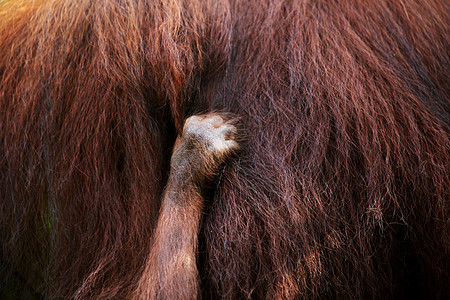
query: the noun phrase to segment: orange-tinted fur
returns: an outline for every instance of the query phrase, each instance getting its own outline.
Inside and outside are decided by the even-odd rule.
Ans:
[[[450,10],[448,1],[442,0],[334,0],[234,0],[226,1],[204,0],[50,0],[34,1],[0,0],[0,260],[2,272],[10,271],[47,298],[129,298],[137,292],[152,245],[152,238],[168,176],[171,151],[187,117],[198,112],[224,112],[236,114],[246,132],[239,157],[229,162],[213,185],[198,238],[199,287],[204,298],[344,298],[449,297],[449,236]],[[166,281],[165,289],[182,289]]]

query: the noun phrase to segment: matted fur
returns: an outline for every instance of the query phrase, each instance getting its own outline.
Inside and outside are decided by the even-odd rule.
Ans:
[[[172,145],[187,116],[199,111],[222,111],[235,113],[244,125],[246,141],[239,158],[227,164],[209,204],[200,236],[199,266],[204,297],[246,298],[379,298],[403,296],[449,296],[449,205],[450,9],[446,1],[327,1],[323,0],[281,1],[202,1],[190,0],[144,1],[70,0],[0,1],[0,231],[2,266],[22,275],[32,287],[50,298],[126,298],[132,294],[142,273],[167,176]]]

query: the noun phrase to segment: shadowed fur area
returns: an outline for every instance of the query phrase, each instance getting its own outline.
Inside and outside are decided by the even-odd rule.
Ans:
[[[200,112],[225,112],[237,117],[245,132],[239,155],[225,164],[207,200],[198,239],[199,287],[203,298],[253,299],[334,298],[449,298],[450,264],[449,182],[450,82],[450,8],[447,1],[277,0],[151,0],[0,0],[0,268],[3,286],[14,275],[34,292],[50,299],[119,299],[135,297],[145,272],[163,194],[169,175],[172,149],[187,117]],[[166,289],[190,294],[169,282],[164,283]]]

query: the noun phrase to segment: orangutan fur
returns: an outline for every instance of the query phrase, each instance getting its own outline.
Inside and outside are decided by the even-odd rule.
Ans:
[[[241,299],[346,298],[449,298],[450,246],[449,179],[450,147],[450,7],[446,0],[223,0],[0,0],[0,264],[3,286],[13,281],[48,299],[112,299],[143,298],[166,291],[182,297]],[[203,211],[186,214],[190,225],[200,222],[198,236],[194,236],[197,282],[185,284],[154,275],[155,236],[176,243],[158,217],[164,215],[164,190],[169,181],[171,152],[188,116],[205,112],[227,113],[238,118],[244,132],[238,156],[227,161],[200,199],[191,190],[180,196],[188,202],[202,201]],[[196,267],[183,265],[175,276],[188,274]],[[170,266],[171,257],[157,263],[156,269]]]

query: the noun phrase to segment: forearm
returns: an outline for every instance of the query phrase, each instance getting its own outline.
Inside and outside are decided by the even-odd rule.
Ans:
[[[198,285],[198,274],[196,265],[197,247],[197,235],[200,223],[203,205],[203,199],[194,186],[187,186],[183,189],[176,185],[176,181],[169,181],[164,194],[159,218],[153,240],[152,247],[138,291],[137,298],[144,299],[197,299]]]
[[[200,224],[204,204],[204,200],[197,187],[191,185],[181,186],[176,185],[177,182],[169,182],[165,192],[156,231],[154,236],[155,240],[152,252],[165,262],[170,261],[178,265],[177,259],[183,255],[190,255],[195,256],[197,248],[197,234]]]
[[[196,264],[198,241],[198,234],[204,206],[204,199],[202,195],[202,190],[217,171],[220,164],[238,148],[237,144],[232,138],[235,132],[235,127],[225,122],[217,114],[206,117],[193,117],[188,120],[183,135],[177,139],[171,159],[171,171],[163,197],[158,222],[153,237],[152,248],[137,290],[136,298],[143,299],[197,299],[199,288],[199,277]]]

